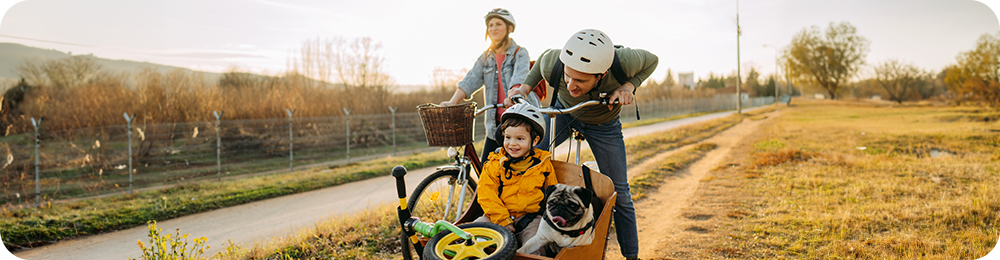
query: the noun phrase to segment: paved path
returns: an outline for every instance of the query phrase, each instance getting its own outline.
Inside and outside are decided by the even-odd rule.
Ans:
[[[206,251],[206,255],[214,254],[225,248],[226,241],[231,239],[233,243],[252,244],[256,241],[277,238],[304,228],[309,228],[321,221],[383,203],[398,203],[395,193],[394,180],[391,175],[298,194],[290,195],[187,216],[157,223],[164,233],[173,233],[176,228],[180,228],[181,233],[190,233],[192,237],[206,237],[211,248]],[[137,245],[136,240],[148,241],[146,226],[140,226],[134,228],[60,242],[16,253],[17,257],[28,259],[116,259],[137,258],[141,256],[141,252]],[[734,113],[729,111],[670,121],[650,125],[623,129],[624,138],[648,134],[721,117]],[[410,193],[422,178],[432,173],[435,167],[419,169],[411,169],[406,179]],[[564,157],[566,152],[565,143],[560,148]]]

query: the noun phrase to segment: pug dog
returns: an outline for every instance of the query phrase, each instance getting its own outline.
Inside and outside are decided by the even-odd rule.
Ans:
[[[595,210],[592,201],[595,196],[594,192],[583,187],[560,184],[554,184],[545,189],[545,207],[542,221],[540,222],[536,235],[524,242],[518,252],[529,254],[536,254],[543,251],[539,249],[547,248],[556,252],[561,248],[589,245],[594,238]]]

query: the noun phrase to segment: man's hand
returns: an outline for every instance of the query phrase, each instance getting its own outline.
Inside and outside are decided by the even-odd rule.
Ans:
[[[513,86],[509,92],[508,92],[506,97],[503,101],[504,107],[508,108],[512,107],[515,103],[512,99],[512,97],[516,95],[520,95],[523,97],[527,97],[529,93],[521,93],[524,92],[521,87],[523,85],[519,84],[514,86]]]
[[[505,226],[509,231],[514,232],[515,232],[516,229],[515,228],[512,224],[511,225],[507,225]]]
[[[625,105],[629,105],[633,103],[634,99],[633,91],[635,90],[635,86],[630,82],[627,82],[613,92],[609,99],[610,104],[608,104],[609,110],[612,110],[614,101],[619,101],[619,104],[623,106]]]

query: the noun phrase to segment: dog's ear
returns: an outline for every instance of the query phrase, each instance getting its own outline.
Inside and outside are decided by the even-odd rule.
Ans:
[[[574,193],[580,198],[583,207],[586,208],[590,206],[592,199],[592,194],[594,194],[594,192],[590,190],[583,187],[578,187],[574,189]]]
[[[551,193],[556,189],[556,185],[550,185],[545,188],[544,193],[545,200],[547,200],[550,196]]]

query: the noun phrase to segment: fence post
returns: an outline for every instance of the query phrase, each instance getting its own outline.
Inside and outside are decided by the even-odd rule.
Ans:
[[[347,163],[350,164],[350,113],[353,109],[347,110],[349,109],[343,108],[342,108],[346,115],[346,131],[347,135],[345,139],[346,139],[346,141]]]
[[[657,100],[650,98],[645,102],[649,104],[648,105],[647,113],[652,114],[653,114],[654,119],[656,117],[654,108],[655,102]]]
[[[658,109],[659,113],[661,116],[665,116],[666,114],[667,98],[663,97],[660,98],[660,104],[659,102]]]
[[[286,109],[286,111],[289,116],[289,154],[290,162],[289,167],[290,173],[293,172],[293,116],[297,109],[292,110]]]
[[[133,171],[132,160],[133,162],[132,155],[132,128],[131,123],[135,116],[133,112],[131,118],[127,113],[123,113],[125,118],[127,122],[128,134],[127,132],[128,140],[128,161],[129,183],[129,194],[133,193]]]
[[[216,124],[217,140],[217,181],[221,181],[221,144],[220,123],[220,119],[224,112],[224,111],[217,112],[213,110],[213,114],[217,120]]]
[[[392,125],[391,123],[392,129],[392,134],[393,152],[393,156],[396,156],[397,151],[396,140],[396,130],[395,117],[395,113],[398,108],[398,106],[396,107],[387,107],[390,109],[392,118]]]
[[[35,129],[35,170],[36,192],[36,207],[40,209],[40,188],[39,167],[39,147],[40,141],[39,130],[41,122],[43,118],[40,118],[36,121],[32,116],[31,121]]]

